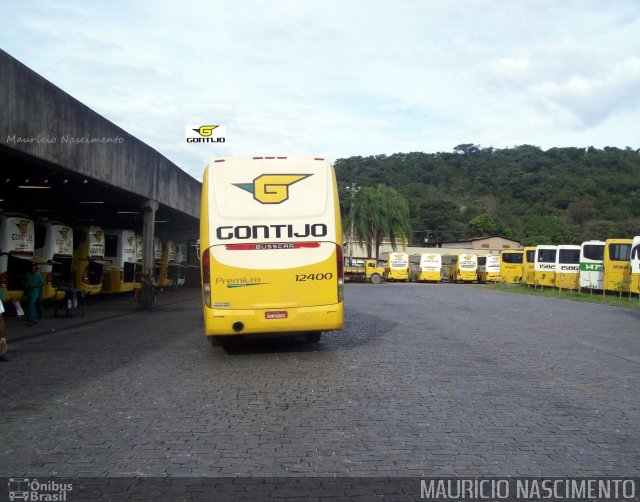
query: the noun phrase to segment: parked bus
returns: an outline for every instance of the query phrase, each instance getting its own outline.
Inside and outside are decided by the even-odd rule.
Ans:
[[[523,251],[523,279],[528,286],[535,286],[535,273],[536,251],[536,247],[525,247]]]
[[[163,266],[163,255],[164,257],[163,248],[163,244],[160,238],[155,237],[154,240],[154,271],[152,280],[154,287],[160,287],[161,277],[161,273]]]
[[[581,243],[580,260],[580,275],[579,282],[580,288],[595,290],[603,290],[604,251],[606,242],[597,240],[591,240]]]
[[[401,252],[390,252],[380,254],[379,262],[380,266],[384,267],[384,279],[388,281],[407,281],[409,277],[409,257],[407,253]]]
[[[110,262],[110,265],[105,267],[103,275],[102,292],[109,293],[120,293],[133,291],[136,287],[135,275],[137,259],[136,248],[136,237],[135,232],[128,230],[105,230],[105,261]]]
[[[73,231],[71,226],[58,222],[43,221],[35,223],[35,240],[34,261],[39,263],[40,271],[43,276],[44,287],[42,291],[43,295],[43,300],[64,298],[65,293],[57,289],[64,284],[72,285]]]
[[[205,333],[215,345],[218,337],[267,333],[304,333],[308,341],[319,342],[322,331],[342,330],[344,317],[342,229],[336,180],[332,165],[326,159],[297,156],[283,157],[235,157],[216,159],[205,168],[202,189],[200,223],[201,272]]]
[[[555,286],[556,279],[556,275],[555,271],[556,267],[557,252],[558,250],[557,246],[549,245],[540,245],[536,247],[535,262],[535,285],[544,286]]]
[[[442,255],[442,262],[441,279],[453,282],[472,282],[477,279],[477,257],[475,254],[467,253],[461,253],[459,254],[446,254]]]
[[[143,253],[143,236],[140,234],[136,234],[135,238],[136,246],[136,263],[134,275],[134,290],[139,289],[141,286],[142,271]]]
[[[477,279],[479,283],[490,282],[498,282],[500,279],[501,264],[499,255],[483,255],[481,256],[477,256]]]
[[[524,252],[521,250],[505,250],[501,252],[500,259],[500,282],[508,284],[518,284],[523,278],[523,256]]]
[[[564,289],[579,290],[580,260],[580,253],[581,247],[577,245],[559,245],[558,248],[555,272],[556,276],[555,286]]]
[[[432,253],[412,254],[409,260],[409,270],[410,280],[418,282],[441,282],[441,276],[442,260],[440,254]]]
[[[628,292],[630,289],[631,273],[630,260],[632,243],[632,239],[607,239],[605,243],[605,248],[603,264],[604,270],[604,290],[619,293],[622,292]]]
[[[14,300],[21,301],[25,298],[24,285],[24,277],[31,269],[34,252],[34,222],[27,217],[19,214],[0,214],[0,283],[5,303]]]
[[[72,267],[75,288],[82,290],[85,294],[90,295],[98,294],[101,291],[104,267],[104,233],[102,228],[98,226],[87,226],[73,229],[73,241],[74,249]]]
[[[185,284],[186,276],[185,271],[187,267],[187,244],[184,242],[175,244],[175,264],[169,266],[169,277],[173,280],[177,279],[177,283],[171,283],[176,288],[183,286]]]
[[[631,282],[630,291],[636,294],[640,294],[640,236],[635,236],[632,241],[632,249],[630,258],[631,276]]]
[[[175,264],[175,259],[176,255],[175,250],[175,243],[171,240],[162,241],[162,251],[161,264],[159,269],[158,284],[159,287],[167,287],[172,285],[172,279],[169,273],[170,266]]]

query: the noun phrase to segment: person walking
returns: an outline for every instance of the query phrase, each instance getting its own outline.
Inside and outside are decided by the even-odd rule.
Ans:
[[[42,317],[42,305],[41,300],[42,294],[42,290],[44,283],[41,275],[38,270],[38,265],[34,263],[30,272],[25,275],[25,288],[28,301],[27,324],[28,326],[32,326],[37,323],[37,319]]]

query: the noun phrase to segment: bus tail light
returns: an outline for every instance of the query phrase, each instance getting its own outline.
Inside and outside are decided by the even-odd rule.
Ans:
[[[203,294],[205,305],[209,308],[211,308],[211,293],[210,270],[210,249],[206,249],[202,254],[201,266],[202,270],[202,280]]]
[[[338,302],[342,302],[344,298],[344,262],[343,251],[342,246],[336,245],[337,268],[338,290]]]
[[[7,289],[7,272],[0,274],[0,287]]]
[[[46,277],[46,283],[48,286],[52,285],[52,280],[53,276],[52,272],[47,272]]]
[[[89,266],[85,267],[83,274],[82,281],[83,282],[87,284],[89,284]]]

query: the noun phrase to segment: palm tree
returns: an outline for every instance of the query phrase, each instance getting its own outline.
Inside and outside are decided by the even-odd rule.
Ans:
[[[392,249],[396,250],[396,239],[400,238],[404,247],[406,244],[407,236],[411,234],[409,219],[409,208],[406,199],[393,188],[380,184],[376,188],[368,187],[363,188],[354,199],[348,220],[349,224],[353,218],[354,225],[354,232],[356,239],[366,244],[368,257],[372,257],[372,249],[375,245],[375,256],[378,260],[380,246],[384,237],[390,237]]]

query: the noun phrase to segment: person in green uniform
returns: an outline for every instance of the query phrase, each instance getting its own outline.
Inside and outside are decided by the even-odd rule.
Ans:
[[[25,275],[25,288],[28,302],[27,325],[31,326],[37,324],[37,318],[42,316],[42,305],[41,300],[42,294],[42,290],[44,283],[41,275],[38,270],[38,266],[34,262],[30,272]]]

